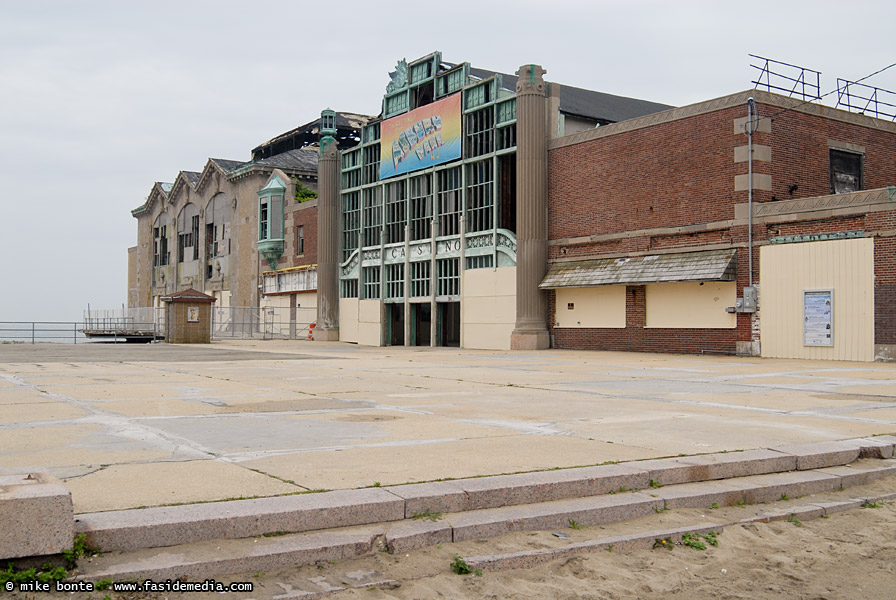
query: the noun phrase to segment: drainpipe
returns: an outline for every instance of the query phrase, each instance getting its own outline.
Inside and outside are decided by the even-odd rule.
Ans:
[[[748,258],[749,280],[749,287],[753,286],[753,222],[753,135],[755,131],[755,106],[753,97],[748,98],[748,120],[747,124],[748,146],[748,224]]]

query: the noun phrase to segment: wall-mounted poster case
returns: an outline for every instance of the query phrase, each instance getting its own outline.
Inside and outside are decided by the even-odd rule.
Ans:
[[[833,290],[803,290],[804,342],[804,346],[833,346]]]

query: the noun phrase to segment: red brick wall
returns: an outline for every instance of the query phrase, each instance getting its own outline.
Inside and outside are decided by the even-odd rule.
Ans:
[[[614,233],[643,229],[679,226],[733,218],[734,200],[745,201],[745,193],[734,193],[734,175],[746,172],[746,165],[733,163],[733,147],[747,143],[745,135],[733,135],[733,119],[745,115],[745,108],[738,107],[674,121],[551,150],[549,154],[549,239],[555,239]]]
[[[772,165],[765,164],[762,172],[770,172],[772,176],[772,191],[760,193],[761,200],[784,200],[794,198],[830,195],[829,154],[828,141],[853,144],[865,147],[864,172],[864,189],[874,189],[896,184],[896,135],[878,130],[793,111],[782,113],[780,108],[769,106],[759,106],[759,115],[778,115],[772,117],[772,133],[764,143],[771,146]],[[798,186],[792,195],[788,191],[793,184]]]
[[[316,204],[305,206],[299,205],[286,215],[286,227],[284,233],[286,240],[284,255],[277,268],[285,268],[317,264],[317,225],[318,209]],[[296,231],[299,226],[304,226],[304,253],[297,256],[297,242]]]

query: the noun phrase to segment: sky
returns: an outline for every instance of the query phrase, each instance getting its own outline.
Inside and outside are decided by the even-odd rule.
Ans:
[[[896,39],[892,35],[891,4],[882,1],[742,2],[543,1],[357,2],[155,0],[149,1],[0,0],[0,321],[78,321],[86,308],[120,308],[127,300],[127,248],[136,244],[136,221],[129,212],[143,203],[155,181],[172,182],[180,170],[202,171],[209,157],[248,161],[252,147],[317,117],[323,108],[378,115],[390,71],[401,58],[412,60],[439,49],[445,61],[510,73],[531,62],[544,66],[547,80],[583,88],[681,106],[749,89],[759,72],[750,66],[754,54],[820,71],[822,92],[835,90],[837,77],[856,80],[896,62]],[[866,79],[865,83],[896,92],[896,67]]]

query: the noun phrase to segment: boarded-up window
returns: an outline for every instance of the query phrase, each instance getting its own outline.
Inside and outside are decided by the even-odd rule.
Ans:
[[[852,192],[863,189],[862,170],[863,155],[861,154],[832,149],[830,151],[830,173],[831,193],[836,194]]]

